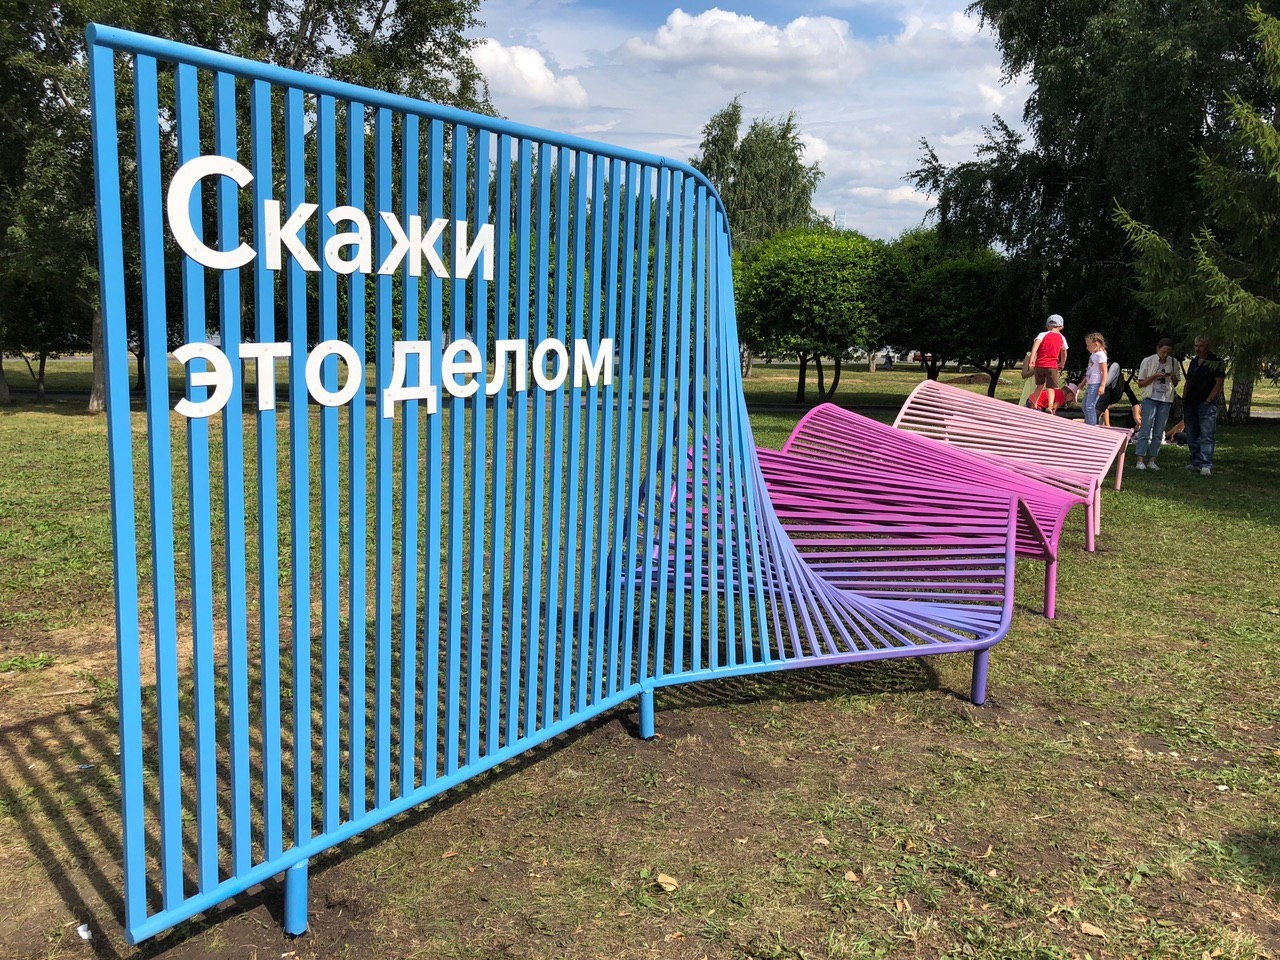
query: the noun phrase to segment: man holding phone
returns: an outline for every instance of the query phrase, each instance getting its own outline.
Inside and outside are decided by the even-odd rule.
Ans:
[[[1172,340],[1163,337],[1157,344],[1156,353],[1145,358],[1139,366],[1137,384],[1142,390],[1140,426],[1136,440],[1137,470],[1160,470],[1156,461],[1163,441],[1165,429],[1180,376],[1180,364],[1172,356]]]

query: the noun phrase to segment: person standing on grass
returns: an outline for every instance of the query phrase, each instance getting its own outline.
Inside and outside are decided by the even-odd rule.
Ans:
[[[1210,350],[1210,342],[1207,336],[1198,336],[1194,343],[1194,356],[1187,368],[1183,398],[1183,413],[1191,460],[1185,469],[1198,470],[1201,475],[1207,476],[1211,474],[1216,435],[1216,425],[1218,413],[1217,403],[1223,392],[1226,368],[1224,362]]]
[[[1089,359],[1085,377],[1085,389],[1082,405],[1085,421],[1088,425],[1096,425],[1098,421],[1097,401],[1106,381],[1108,365],[1105,340],[1100,332],[1094,332],[1086,336],[1085,341],[1086,347],[1089,352]]]
[[[1033,345],[1033,374],[1036,388],[1032,401],[1033,407],[1040,407],[1041,394],[1047,389],[1057,392],[1061,386],[1060,371],[1066,368],[1067,343],[1062,331],[1064,324],[1063,318],[1056,313],[1048,317],[1045,331]],[[1056,414],[1057,407],[1052,393],[1045,405],[1050,414]]]
[[[1141,389],[1141,411],[1136,442],[1137,470],[1158,470],[1157,461],[1176,390],[1181,378],[1179,364],[1172,356],[1172,339],[1164,338],[1158,341],[1155,353],[1143,359],[1138,369],[1137,384]]]

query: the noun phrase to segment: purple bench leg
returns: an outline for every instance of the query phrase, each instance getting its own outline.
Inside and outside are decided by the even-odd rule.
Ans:
[[[975,651],[971,687],[971,700],[974,705],[982,705],[985,701],[989,650]]]
[[[1056,582],[1058,561],[1054,558],[1046,563],[1045,588],[1045,601],[1044,614],[1047,619],[1054,619],[1056,614]]]

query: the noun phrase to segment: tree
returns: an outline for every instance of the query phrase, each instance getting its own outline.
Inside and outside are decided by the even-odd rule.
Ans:
[[[1185,242],[1178,243],[1119,208],[1116,217],[1133,246],[1144,301],[1158,316],[1190,333],[1206,333],[1233,357],[1233,387],[1227,415],[1235,421],[1250,417],[1251,395],[1261,359],[1280,352],[1280,230],[1274,216],[1280,205],[1280,133],[1272,104],[1280,95],[1280,22],[1255,6],[1249,10],[1259,44],[1258,61],[1271,85],[1271,99],[1260,108],[1237,95],[1228,95],[1223,102],[1232,134],[1225,150],[1216,155],[1200,153],[1197,182],[1206,212],[1206,223]]]
[[[937,197],[936,216],[945,236],[1001,246],[1031,276],[1043,277],[1043,307],[1107,334],[1115,356],[1129,364],[1147,351],[1157,335],[1146,307],[1133,296],[1134,275],[1123,236],[1111,217],[1118,201],[1138,219],[1180,242],[1203,217],[1204,201],[1196,186],[1197,151],[1216,151],[1229,138],[1227,115],[1221,108],[1222,90],[1253,100],[1267,88],[1248,54],[1250,23],[1237,0],[1203,0],[1155,4],[1131,0],[1049,0],[1031,5],[1023,0],[978,0],[971,7],[995,32],[1007,77],[1026,76],[1035,84],[1024,115],[1030,138],[1021,136],[997,116],[973,161],[948,166],[925,142],[921,166],[907,178]]]
[[[823,175],[818,163],[805,164],[795,113],[779,118],[760,117],[752,121],[745,134],[739,136],[743,119],[740,98],[736,97],[704,125],[699,155],[690,162],[705,174],[720,193],[726,209],[735,250],[747,257],[757,245],[776,235],[795,228],[816,225],[823,220],[812,207],[812,195]]]
[[[796,230],[762,243],[743,271],[736,300],[744,335],[762,352],[794,355],[800,362],[797,402],[805,399],[808,364],[816,364],[820,399],[829,399],[838,388],[844,356],[857,346],[872,343],[877,337],[879,302],[878,274],[883,256],[883,246],[854,232]],[[834,364],[830,385],[826,385],[822,360],[832,357]]]
[[[73,319],[57,349],[78,348],[100,339],[97,287],[84,26],[95,20],[339,79],[471,109],[490,110],[484,83],[470,56],[480,0],[424,0],[414,3],[381,2],[373,8],[351,0],[216,0],[194,5],[133,0],[37,0],[29,4],[5,0],[0,17],[0,126],[5,130],[0,145],[0,291],[0,329],[6,351],[32,339],[31,318],[12,311],[13,294],[37,290],[59,317]]]
[[[942,366],[951,359],[982,369],[989,377],[988,395],[994,396],[1002,371],[1021,358],[1033,335],[1033,304],[1028,302],[1026,281],[1011,263],[990,248],[942,244],[936,230],[919,228],[905,232],[890,247],[894,276],[894,289],[888,300],[883,334],[893,344],[922,351],[929,379],[937,379]]]

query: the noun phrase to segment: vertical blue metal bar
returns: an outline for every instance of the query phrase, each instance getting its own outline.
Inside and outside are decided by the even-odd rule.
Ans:
[[[502,713],[501,709],[504,606],[503,563],[506,551],[506,514],[509,465],[506,394],[499,394],[494,404],[493,479],[491,496],[491,532],[489,583],[489,684],[486,752],[491,755],[499,749]],[[496,282],[494,329],[496,341],[508,338],[510,305],[510,252],[511,140],[499,134],[496,162],[497,194],[494,221],[495,236]],[[512,741],[511,724],[513,716],[512,698],[518,696],[518,688],[513,682],[518,672],[518,664],[508,657],[505,666],[507,675],[505,723],[507,744]],[[495,376],[505,376],[506,370],[500,367],[503,358],[497,354],[495,345]],[[512,391],[508,383],[507,396]]]
[[[565,665],[557,674],[556,665],[562,657],[563,633],[554,627],[560,622],[560,592],[559,563],[562,546],[562,518],[564,495],[564,401],[562,393],[552,398],[552,438],[549,456],[551,465],[550,538],[547,560],[548,567],[546,621],[548,625],[546,651],[548,660],[544,676],[546,687],[543,696],[552,695],[554,700],[548,707],[557,708],[556,715],[562,721],[567,715],[568,677]],[[569,278],[570,174],[569,149],[560,147],[557,161],[556,232],[556,264],[554,278],[554,338],[562,343],[565,339],[567,306],[566,288]],[[552,714],[548,713],[543,721],[548,723]]]
[[[419,401],[410,399],[403,405],[401,467],[402,472],[400,576],[400,608],[401,632],[399,730],[400,776],[399,789],[402,796],[411,792],[415,785],[417,713],[417,670],[419,513]],[[405,223],[419,214],[419,121],[415,114],[403,114],[401,120],[402,203]],[[406,264],[402,277],[402,339],[412,341],[419,339],[419,281]],[[417,357],[410,357],[406,365],[406,383],[420,383],[423,375]]]
[[[543,657],[542,645],[547,639],[546,625],[547,611],[542,579],[545,554],[544,527],[544,494],[547,459],[546,452],[546,394],[533,385],[534,419],[531,453],[534,472],[531,501],[533,511],[529,544],[530,564],[528,584],[530,634],[526,674],[527,707],[526,736],[540,724],[549,725],[551,719],[548,682],[550,678],[545,669],[541,669]],[[532,342],[539,343],[546,336],[548,301],[550,222],[550,196],[552,188],[552,147],[540,143],[538,158],[535,289],[534,309],[536,334]]]
[[[196,806],[199,886],[203,893],[218,882],[216,732],[215,728],[211,522],[210,513],[208,420],[204,418],[192,418],[187,420],[188,494],[189,498],[194,690]],[[200,155],[199,109],[196,68],[187,64],[178,64],[176,85],[177,111],[178,163],[184,163]],[[187,342],[203,342],[206,338],[205,287],[204,268],[189,257],[182,260],[184,332]],[[197,187],[191,194],[189,212],[197,237],[202,235],[203,192]],[[193,401],[204,400],[206,388],[189,388]]]
[[[238,875],[251,867],[251,839],[248,673],[246,609],[244,450],[242,367],[233,360],[232,392],[223,413],[223,480],[225,503],[225,550],[227,621],[227,663],[229,698],[232,836],[232,875]],[[241,284],[238,270],[223,270],[218,278],[222,350],[234,359],[241,340]],[[226,73],[215,75],[215,133],[217,153],[235,159],[237,146],[235,77]],[[218,182],[217,211],[220,248],[226,252],[238,246],[238,191],[230,179],[223,177]]]
[[[341,628],[340,563],[340,530],[338,409],[328,406],[320,408],[322,609],[321,644],[322,723],[321,742],[322,764],[322,829],[326,834],[336,828],[340,820],[340,641]],[[319,249],[322,255],[330,238],[337,232],[326,214],[337,206],[336,107],[333,97],[320,96],[317,105],[316,145],[317,153],[317,181],[320,211],[318,223]],[[322,342],[338,339],[337,276],[322,256],[319,289],[319,331]],[[334,392],[338,386],[338,358],[329,357],[321,373],[325,388]]]
[[[740,659],[747,664],[754,663],[752,634],[750,622],[750,579],[754,579],[755,589],[762,589],[761,577],[747,578],[747,532],[743,516],[746,503],[744,468],[745,469],[745,439],[742,432],[744,413],[741,403],[729,396],[730,390],[722,391],[725,397],[726,411],[725,424],[729,441],[726,456],[730,468],[728,477],[729,493],[727,500],[734,527],[735,566],[741,635],[731,629],[730,635],[736,640],[729,648],[729,666],[737,666]],[[726,223],[722,229],[719,243],[721,270],[720,281],[723,297],[728,297],[731,279]],[[730,335],[725,351],[727,355],[721,368],[728,373],[730,389],[733,382],[732,371],[725,368],[732,355],[728,345],[734,342]],[[722,298],[721,307],[725,310],[726,304]]]
[[[274,394],[267,409],[257,411],[258,532],[259,536],[259,628],[262,712],[261,717],[264,835],[264,854],[269,861],[282,853],[282,790],[280,706],[281,698],[280,665],[278,485],[277,478],[277,419]],[[253,191],[253,228],[256,249],[263,249],[265,241],[264,204],[270,197],[273,183],[271,86],[266,81],[253,81],[251,106]],[[275,296],[274,273],[266,268],[264,256],[254,261],[254,304],[257,342],[262,343],[275,341]]]
[[[566,719],[573,711],[585,709],[586,648],[575,642],[575,605],[580,602],[576,587],[576,559],[583,546],[579,528],[579,509],[583,493],[581,444],[582,434],[582,396],[574,358],[569,403],[569,423],[568,454],[570,464],[562,497],[567,500],[563,546],[563,595],[560,622],[561,680],[561,719]],[[573,245],[571,304],[572,342],[569,346],[571,358],[576,355],[578,342],[584,338],[584,293],[587,283],[586,239],[587,233],[588,154],[577,151],[574,183]],[[571,673],[576,658],[577,678]]]
[[[348,339],[356,353],[362,385],[349,408],[348,449],[349,550],[348,559],[349,635],[348,670],[349,818],[358,819],[366,810],[366,703],[367,583],[366,565],[367,511],[367,428],[368,408],[364,386],[366,362],[365,276],[358,271],[350,274],[348,280]],[[346,127],[347,149],[347,204],[358,209],[364,208],[365,178],[365,111],[361,103],[347,103]]]
[[[136,944],[135,930],[146,918],[146,846],[139,633],[137,548],[131,428],[123,248],[117,240],[123,234],[113,51],[96,45],[93,26],[87,33],[89,62],[98,246],[103,265],[99,279],[105,362],[117,654],[119,667],[118,696],[121,749],[122,852],[126,937]],[[140,73],[135,70],[135,82],[141,83]]]
[[[378,388],[375,400],[375,459],[376,469],[375,504],[376,549],[375,558],[375,805],[380,808],[390,802],[391,747],[392,592],[393,581],[392,532],[394,457],[391,419],[383,416],[383,399],[391,383],[394,298],[392,276],[379,274],[375,289],[375,358]],[[392,112],[382,107],[375,115],[375,186],[377,207],[381,210],[392,210]],[[383,222],[378,225],[378,260],[384,261],[392,248],[390,232]]]
[[[690,633],[692,640],[692,671],[702,670],[702,607],[704,584],[710,585],[710,580],[703,575],[703,525],[711,520],[711,505],[707,496],[710,484],[704,484],[704,467],[708,454],[704,424],[704,379],[706,355],[706,320],[707,218],[710,202],[704,187],[697,187],[696,250],[690,250],[686,257],[692,260],[696,254],[695,281],[695,298],[692,312],[694,344],[694,361],[690,387],[692,394],[693,457],[692,504],[693,549],[692,556],[692,619]]]
[[[601,438],[600,459],[606,463],[601,492],[598,539],[593,642],[596,652],[596,672],[593,676],[593,696],[599,696],[601,688],[610,696],[617,691],[619,636],[616,621],[617,602],[620,595],[617,578],[609,579],[619,560],[616,548],[609,554],[611,538],[615,543],[620,525],[616,522],[621,512],[621,480],[624,474],[618,441],[622,434],[619,396],[612,378],[603,391],[604,430]],[[619,269],[622,252],[619,248],[620,207],[623,166],[620,160],[612,160],[609,171],[607,241],[604,246],[607,259],[605,286],[606,294],[605,337],[616,345],[619,298]],[[610,374],[620,375],[610,360]],[[607,642],[607,664],[602,668]]]
[[[163,198],[159,141],[156,63],[152,57],[136,57],[135,104],[140,238],[141,242],[143,333],[145,348],[148,460],[157,696],[161,849],[160,860],[164,909],[173,909],[183,900],[182,799],[180,760],[173,500],[163,236]]]
[[[631,164],[628,187],[627,291],[630,298],[632,289],[632,261],[636,263],[634,278],[634,310],[630,300],[624,313],[632,333],[631,403],[628,436],[627,506],[623,527],[625,554],[625,572],[622,584],[626,600],[622,623],[626,633],[624,662],[634,670],[637,681],[644,675],[644,664],[636,665],[634,645],[637,632],[636,607],[637,593],[636,574],[643,559],[637,555],[642,529],[640,506],[642,447],[642,413],[645,403],[646,388],[644,374],[646,368],[649,236],[650,210],[650,168]],[[638,239],[635,223],[639,219]],[[635,196],[631,198],[633,182]]]
[[[599,386],[588,385],[585,408],[586,429],[583,462],[585,470],[581,532],[579,540],[580,560],[579,587],[574,598],[578,607],[578,638],[579,654],[578,711],[584,711],[589,703],[599,699],[603,667],[603,635],[596,627],[603,628],[603,604],[595,604],[596,506],[596,491],[600,452],[598,448],[601,420],[612,415],[607,403],[601,410]],[[603,309],[601,301],[605,269],[603,263],[603,233],[607,215],[605,193],[605,159],[595,155],[592,163],[591,224],[589,312],[590,323],[584,338],[595,349],[602,339]],[[607,508],[607,494],[601,498],[601,505]],[[588,692],[588,668],[590,668],[590,688]],[[603,559],[603,544],[599,555]]]
[[[302,265],[291,257],[287,269],[287,307],[291,353],[289,369],[289,417],[291,482],[293,686],[293,724],[295,763],[294,786],[294,844],[300,846],[312,837],[311,735],[310,524],[308,435],[309,431],[305,365],[308,343],[307,318],[307,284]],[[290,87],[285,93],[285,190],[288,210],[294,210],[305,201],[305,116],[302,90]]]
[[[508,658],[510,673],[508,700],[507,743],[512,744],[520,735],[520,670],[524,658],[523,641],[525,601],[528,572],[525,561],[527,529],[526,501],[528,452],[528,391],[515,393],[515,424],[512,448],[515,469],[512,499],[510,574],[511,589]],[[516,322],[515,339],[529,343],[529,296],[532,151],[530,141],[521,139],[518,147],[516,217]],[[533,690],[528,679],[533,667],[533,657],[529,656],[525,671],[524,697],[527,707],[523,731],[526,736],[530,733]]]
[[[642,508],[644,516],[644,534],[639,547],[644,551],[640,664],[641,675],[647,677],[658,676],[663,672],[660,653],[655,665],[649,663],[652,640],[653,597],[653,564],[656,548],[657,516],[669,494],[662,486],[658,470],[658,453],[669,446],[659,433],[665,402],[665,387],[662,380],[664,339],[662,317],[664,313],[668,209],[668,188],[671,175],[667,169],[657,169],[656,174],[656,222],[654,228],[655,245],[653,275],[652,346],[648,395],[649,420],[647,469],[644,475],[647,496]],[[666,610],[662,606],[658,616],[665,622]],[[648,250],[642,248],[641,257],[648,258]]]
[[[683,174],[677,171],[672,174],[669,217],[670,241],[669,268],[665,275],[666,293],[664,322],[661,311],[655,311],[655,317],[671,340],[665,355],[665,372],[662,389],[663,420],[660,439],[661,479],[655,512],[660,516],[661,541],[659,550],[658,599],[657,606],[655,672],[666,672],[666,646],[668,627],[668,604],[672,602],[670,581],[674,525],[682,522],[685,490],[673,490],[674,460],[687,457],[687,450],[675,448],[674,423],[681,385],[676,378],[676,356],[683,348],[678,325],[683,181]],[[683,598],[678,591],[674,601],[678,626],[683,620]],[[673,671],[678,672],[680,665],[678,655],[679,635],[673,639],[678,654],[673,660]],[[680,504],[673,503],[674,498],[680,498]]]
[[[685,629],[685,603],[690,593],[697,595],[700,585],[691,585],[686,579],[689,524],[702,522],[695,510],[699,494],[689,486],[690,458],[701,458],[701,451],[689,448],[691,393],[689,378],[692,349],[691,338],[691,294],[693,258],[692,233],[694,194],[692,177],[683,179],[681,214],[681,240],[678,259],[674,249],[672,262],[680,261],[678,301],[672,304],[673,320],[678,319],[679,368],[673,394],[678,410],[676,453],[676,501],[673,505],[673,518],[676,524],[675,537],[675,605],[672,641],[675,673],[683,673],[685,664],[684,652],[689,642]],[[673,269],[672,281],[677,279]]]
[[[484,586],[485,514],[487,461],[490,448],[486,430],[485,376],[481,374],[477,378],[482,387],[472,399],[471,415],[469,534],[469,568],[467,577],[468,637],[468,708],[466,750],[466,761],[469,765],[479,763],[483,719],[481,713],[485,591]],[[473,190],[474,196],[473,223],[478,226],[489,218],[490,134],[477,128],[475,134]],[[471,275],[472,340],[479,348],[482,361],[487,355],[488,285],[483,278],[482,264],[476,263]],[[497,635],[499,619],[489,623],[489,631]],[[486,714],[492,726],[493,708],[491,700]],[[456,217],[456,222],[466,222],[466,216]],[[497,460],[502,454],[495,454],[494,469],[498,467]]]
[[[463,552],[465,454],[466,444],[464,400],[454,396],[449,405],[450,427],[449,461],[450,465],[448,575],[448,636],[445,746],[444,769],[447,776],[458,770],[462,654],[461,626],[463,603],[463,578],[465,559]],[[469,129],[463,125],[454,125],[452,142],[452,220],[466,221],[467,163]],[[451,284],[452,339],[460,339],[466,337],[466,283],[455,276]]]
[[[708,397],[707,414],[709,543],[708,554],[708,629],[710,660],[709,665],[712,670],[721,667],[720,592],[718,577],[720,568],[727,571],[727,553],[721,564],[721,551],[726,550],[728,541],[727,530],[723,522],[724,497],[722,445],[719,416],[720,398],[718,383],[722,344],[719,328],[720,321],[717,277],[719,220],[715,213],[713,200],[708,199],[709,216],[707,225],[709,314],[705,335],[709,341],[706,372]],[[726,588],[725,598],[732,596]]]
[[[424,782],[430,782],[438,777],[440,710],[441,576],[443,437],[441,413],[427,419],[426,472],[427,491],[426,502],[431,506],[426,512],[424,610],[424,681],[423,770]],[[428,124],[428,218],[433,220],[444,215],[444,171],[445,151],[443,122],[433,119]],[[428,335],[430,342],[430,382],[439,386],[443,335],[443,280],[430,270],[427,277],[428,297]]]

